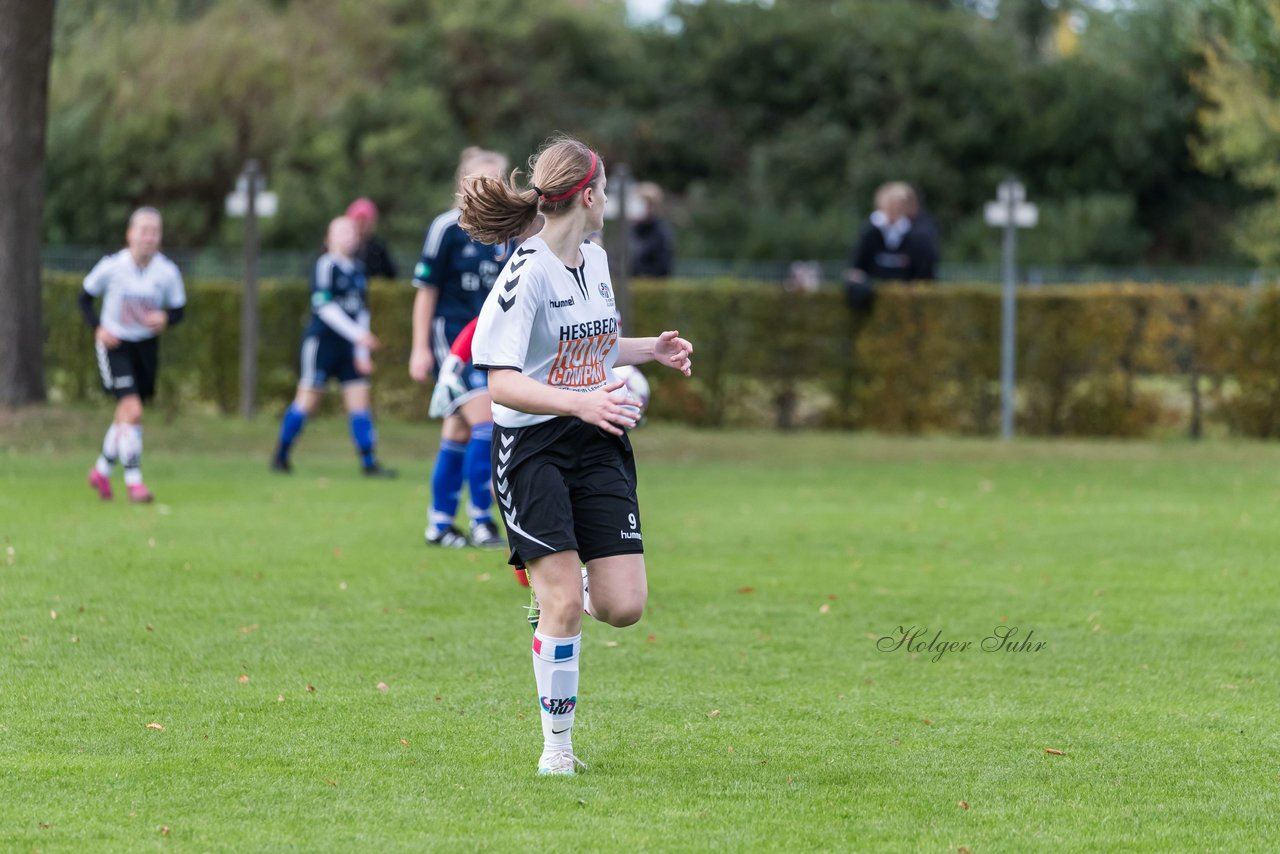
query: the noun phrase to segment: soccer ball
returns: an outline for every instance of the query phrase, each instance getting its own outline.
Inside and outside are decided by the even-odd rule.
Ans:
[[[614,371],[617,377],[625,382],[624,388],[628,397],[639,403],[639,413],[642,417],[650,399],[650,387],[646,378],[636,367],[628,365],[616,367]]]

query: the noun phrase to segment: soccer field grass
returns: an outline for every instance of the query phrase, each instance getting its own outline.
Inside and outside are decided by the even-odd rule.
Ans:
[[[144,468],[158,503],[99,502],[83,481],[105,422],[104,410],[49,410],[0,421],[0,849],[7,851],[629,850],[1026,851],[1266,851],[1280,838],[1280,701],[1275,662],[1280,640],[1280,448],[1271,445],[1029,442],[696,432],[654,425],[635,432],[651,594],[643,622],[624,631],[586,621],[575,747],[591,770],[572,779],[533,776],[541,742],[521,590],[497,553],[428,551],[420,540],[436,426],[382,424],[384,459],[403,473],[396,483],[361,480],[339,419],[310,424],[288,479],[265,470],[275,424],[193,418],[148,423]],[[985,652],[981,642],[1004,624],[1031,648]],[[934,650],[895,648],[899,629],[923,629]]]

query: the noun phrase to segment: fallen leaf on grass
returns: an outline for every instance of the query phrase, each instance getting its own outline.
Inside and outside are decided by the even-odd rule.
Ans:
[[[818,610],[820,614],[825,614],[829,612],[830,608],[829,604],[824,603]]]
[[[333,556],[336,558],[341,558],[343,555],[343,550],[340,548],[335,548],[333,551]]]
[[[339,591],[346,591],[348,588],[347,582],[343,581],[339,583]]]
[[[735,751],[734,750],[733,746],[728,746],[727,749],[727,753],[732,753]]]
[[[146,728],[161,731],[162,731],[166,728],[163,725],[157,722],[151,722],[146,725]]]
[[[154,631],[154,627],[150,624],[146,624],[144,629],[148,632],[152,632]]]
[[[1066,754],[1062,751],[1057,749],[1051,748],[1045,748],[1044,752],[1051,755],[1055,755],[1062,756]]]
[[[836,601],[838,598],[837,594],[831,593],[833,594],[828,594],[828,600],[832,601]]]
[[[437,695],[434,697],[434,701],[438,703],[442,702],[442,697],[441,695]]]
[[[240,684],[246,684],[250,681],[250,677],[246,674],[241,674],[238,679]]]
[[[336,786],[337,784],[336,780],[326,780],[327,784],[331,786]]]
[[[404,738],[400,739],[400,743],[401,745],[406,747],[410,745],[410,742]]]
[[[252,625],[244,626],[238,628],[238,632],[245,634],[251,633],[255,631],[259,628],[258,624],[250,624]]]
[[[384,682],[379,682],[376,686],[378,691],[384,694],[389,691],[389,686]]]
[[[148,538],[147,545],[153,549],[156,545],[156,541],[154,537]]]
[[[161,826],[160,831],[161,835],[166,836],[170,835],[170,828],[167,826]]]
[[[721,713],[719,709],[715,709],[708,713],[707,717],[718,717]]]
[[[70,640],[73,643],[79,643],[79,637],[73,635]]]
[[[484,583],[491,580],[491,574],[487,572],[480,574],[476,576],[476,581],[480,583]]]
[[[961,800],[958,804],[959,807],[964,810],[967,810],[971,807],[967,801]]]
[[[648,643],[655,643],[657,639],[655,634],[649,634],[646,639]]]
[[[607,641],[604,645],[608,648],[615,648],[619,645],[617,641]]]
[[[317,689],[312,684],[308,683],[305,689],[310,693],[315,693]]]
[[[283,694],[279,694],[277,698],[277,702],[281,703],[284,702],[285,698],[284,698]]]
[[[922,719],[923,723],[927,725],[932,725],[933,721],[930,719]]]
[[[740,594],[748,594],[754,592],[754,587],[750,586],[745,586],[738,589],[737,592]]]
[[[50,616],[52,620],[56,620],[58,617],[56,610],[51,610],[50,612]]]
[[[957,850],[957,854],[972,854],[971,849],[966,846],[960,846]]]

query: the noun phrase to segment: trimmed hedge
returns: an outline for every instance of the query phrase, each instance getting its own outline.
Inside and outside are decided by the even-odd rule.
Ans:
[[[695,343],[694,379],[648,369],[653,392],[649,416],[707,426],[809,426],[870,429],[899,433],[942,431],[990,435],[999,427],[999,289],[981,286],[885,287],[870,318],[855,318],[834,289],[798,296],[770,286],[729,280],[633,282],[628,333],[675,328]],[[1181,429],[1197,435],[1206,427],[1245,436],[1280,436],[1280,290],[1206,286],[1191,288],[1119,284],[1024,289],[1018,301],[1018,430],[1026,434],[1134,436]],[[166,410],[201,405],[230,413],[238,407],[239,282],[188,281],[188,321],[164,335],[158,404]],[[302,281],[263,282],[258,402],[264,412],[277,413],[291,399],[297,378],[298,347],[308,314],[307,289]],[[46,363],[51,399],[78,400],[97,394],[97,371],[89,336],[74,305],[80,277],[48,274],[45,281]],[[407,376],[413,290],[406,284],[379,282],[370,291],[374,330],[383,343],[373,381],[379,410],[424,419],[428,393]]]

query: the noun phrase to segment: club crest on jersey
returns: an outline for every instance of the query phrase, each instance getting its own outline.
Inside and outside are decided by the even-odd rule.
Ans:
[[[556,698],[540,697],[540,704],[545,711],[552,715],[566,715],[574,711],[576,704],[576,695],[569,698]]]
[[[615,303],[611,290],[608,284],[604,282],[600,282],[598,287],[601,294],[605,299],[609,307],[614,307]]]

